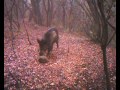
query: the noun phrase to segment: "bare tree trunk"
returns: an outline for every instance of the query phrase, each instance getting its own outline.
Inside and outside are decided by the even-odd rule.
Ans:
[[[53,4],[53,0],[50,0],[51,5],[50,6],[50,26],[52,24],[53,18],[53,7],[54,9]]]
[[[32,45],[32,44],[29,37],[28,31],[25,24],[25,23],[23,18],[23,22],[25,29],[27,36],[29,44]]]
[[[43,3],[45,11],[47,16],[46,17],[46,25],[48,25],[48,12],[45,4],[45,0],[43,0]]]
[[[70,3],[71,6],[70,7],[69,14],[70,12],[69,17],[69,18],[68,22],[69,20],[68,25],[70,32],[72,28],[72,21],[73,23],[72,19],[73,20],[72,18],[73,14],[72,16],[73,6],[73,0],[71,0]]]
[[[39,4],[41,0],[36,0],[36,11],[38,22],[39,25],[42,25],[42,17],[40,9],[40,5],[39,7],[40,4]]]
[[[45,9],[47,19],[46,17],[46,25],[49,26],[50,26],[52,22],[53,12],[53,1],[51,0],[47,0],[47,5],[45,5],[45,1],[43,0],[43,4]]]
[[[111,90],[110,85],[110,81],[108,69],[107,61],[106,52],[106,48],[102,47],[104,48],[101,48],[101,49],[103,53],[103,59],[104,69],[106,81],[106,85],[107,87],[106,86],[107,90]]]
[[[15,56],[17,58],[16,52],[14,50],[14,39],[15,39],[13,31],[13,22],[12,24],[13,20],[13,8],[15,4],[15,1],[11,2],[13,3],[11,7],[11,9],[10,14],[8,18],[10,23],[10,27],[9,28],[11,32],[11,38],[12,36],[11,40],[12,44],[12,49]]]
[[[50,1],[48,0],[48,4],[47,15],[47,26],[50,26]]]
[[[16,5],[15,11],[16,9],[16,15],[15,13],[17,21],[16,22],[18,29],[19,31],[20,27],[19,18],[19,12],[20,14],[19,10],[18,6],[19,8],[18,3],[17,1],[15,5]]]
[[[32,44],[30,40],[27,28],[26,29],[24,18],[23,18],[23,22],[25,29],[27,35],[28,41],[30,45]],[[24,17],[24,12],[23,14],[21,8],[18,7],[20,12],[22,16],[23,17]]]
[[[103,1],[101,0],[102,1],[99,0],[98,3],[97,2],[101,15],[102,26],[101,24],[102,28],[102,33],[101,44],[101,48],[103,52],[103,58],[104,70],[106,77],[106,82],[107,90],[111,90],[110,81],[108,69],[107,60],[106,54],[106,50],[108,39],[108,26],[105,16],[104,12]]]
[[[32,20],[33,16],[33,12],[34,11],[30,10],[29,18],[29,22]]]
[[[63,10],[63,18],[62,16],[63,25],[64,29],[66,27],[65,22],[65,17],[66,15],[65,10],[65,6],[64,5],[62,6]]]
[[[92,0],[87,0],[87,2],[89,6],[91,13],[92,16],[95,23],[98,27],[96,30],[98,30],[97,33],[97,37],[101,39],[99,39],[100,41],[101,49],[103,53],[103,59],[104,71],[106,79],[106,86],[107,90],[110,90],[111,89],[110,82],[109,74],[108,70],[107,59],[106,54],[106,50],[108,39],[108,29],[107,18],[105,17],[104,8],[104,1],[102,0],[96,0],[98,1]]]
[[[41,0],[31,0],[32,8],[32,9],[34,13],[33,17],[34,15],[34,20],[36,24],[41,25],[42,25],[42,20],[41,13],[39,8],[39,4]]]

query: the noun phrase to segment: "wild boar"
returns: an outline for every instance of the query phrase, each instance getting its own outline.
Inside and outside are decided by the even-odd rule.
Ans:
[[[57,49],[59,47],[58,42],[59,38],[58,31],[56,28],[52,28],[48,30],[44,35],[41,40],[39,39],[37,39],[37,41],[39,44],[40,50],[40,54],[39,52],[40,56],[41,56],[45,55],[47,51],[47,55],[49,55],[53,48],[53,44],[56,43],[57,45]]]

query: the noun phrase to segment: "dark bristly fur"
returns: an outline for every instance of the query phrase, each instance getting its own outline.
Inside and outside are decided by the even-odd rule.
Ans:
[[[37,39],[38,44],[39,42],[40,52],[40,56],[43,55],[45,55],[46,53],[47,50],[49,52],[47,53],[49,55],[53,48],[53,44],[56,43],[57,45],[57,49],[59,46],[58,45],[58,41],[59,37],[58,32],[56,28],[52,28],[48,30],[44,35],[44,38],[43,36],[41,40]]]

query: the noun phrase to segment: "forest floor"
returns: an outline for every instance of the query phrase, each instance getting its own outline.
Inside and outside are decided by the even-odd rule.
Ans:
[[[78,33],[69,33],[63,30],[58,28],[59,34],[59,48],[57,48],[56,44],[54,45],[53,50],[48,62],[44,64],[38,62],[39,53],[38,52],[39,46],[37,42],[37,38],[41,38],[48,29],[47,27],[43,27],[31,25],[26,23],[26,27],[28,31],[30,40],[32,44],[32,45],[29,44],[27,36],[25,29],[25,27],[21,26],[21,28],[19,32],[14,33],[15,37],[15,38],[12,45],[11,35],[10,31],[6,29],[4,32],[4,84],[4,88],[9,87],[9,90],[16,90],[16,88],[24,88],[24,90],[104,90],[105,88],[105,77],[103,69],[103,65],[102,52],[99,45],[94,43],[83,34],[82,33],[76,34]],[[116,88],[116,49],[108,46],[107,51],[107,58],[111,83],[111,90],[115,90]],[[13,49],[14,47],[14,51],[13,53]]]

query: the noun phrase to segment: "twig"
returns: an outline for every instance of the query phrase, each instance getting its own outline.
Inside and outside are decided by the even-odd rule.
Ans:
[[[115,31],[108,42],[106,46],[110,45],[109,44],[112,40],[116,33],[116,31]]]

